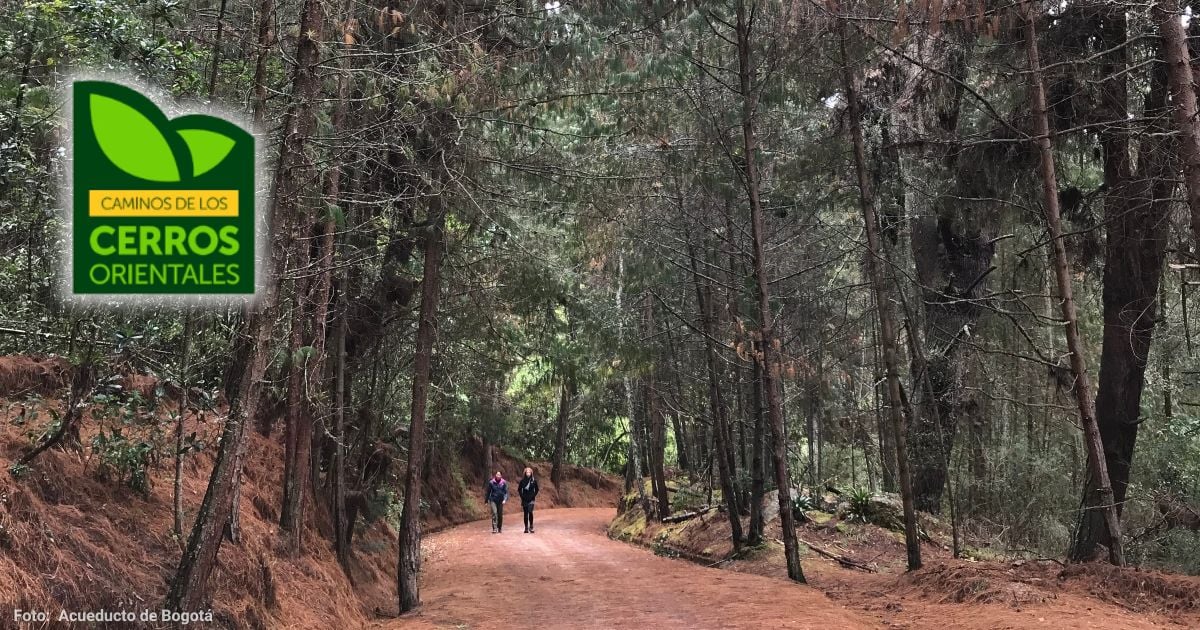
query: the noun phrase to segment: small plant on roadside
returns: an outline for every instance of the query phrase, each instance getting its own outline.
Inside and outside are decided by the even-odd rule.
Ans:
[[[30,467],[24,464],[16,463],[9,466],[8,470],[11,476],[16,479],[20,479],[28,475],[30,471]]]
[[[657,556],[671,558],[679,558],[679,551],[672,548],[664,543],[656,541],[652,545],[653,553]]]
[[[865,488],[855,488],[850,491],[846,497],[848,505],[847,512],[847,520],[854,521],[868,522],[871,512],[871,505],[872,495],[871,491]]]

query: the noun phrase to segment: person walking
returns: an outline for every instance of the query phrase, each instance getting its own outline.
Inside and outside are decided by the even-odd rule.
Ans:
[[[490,507],[492,519],[492,533],[502,533],[503,507],[509,496],[508,486],[500,471],[496,471],[493,478],[488,481],[485,493],[485,500]]]
[[[534,533],[533,519],[534,503],[539,490],[538,482],[534,476],[532,468],[526,467],[524,470],[524,475],[518,487],[519,495],[521,499],[524,518],[525,533]]]

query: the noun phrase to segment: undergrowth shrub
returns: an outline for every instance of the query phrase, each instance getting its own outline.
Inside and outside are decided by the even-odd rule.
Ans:
[[[130,438],[124,434],[120,428],[115,428],[110,432],[101,431],[91,440],[92,452],[98,457],[99,469],[102,478],[116,480],[143,494],[149,494],[148,464],[153,447],[147,442]]]
[[[149,402],[137,391],[122,394],[114,393],[98,393],[93,400],[100,405],[96,414],[100,427],[98,433],[91,439],[91,449],[98,461],[98,472],[101,478],[123,484],[147,496],[150,490],[149,468],[160,461],[163,455],[173,455],[173,444],[165,427],[173,426],[174,413],[164,419],[158,416],[158,399]],[[185,446],[185,451],[198,450],[201,446],[193,434]]]
[[[872,504],[871,506],[872,494],[870,490],[866,488],[854,488],[848,492],[845,498],[848,504],[846,515],[847,520],[852,521],[868,522],[871,518]]]
[[[703,506],[707,503],[707,495],[700,489],[692,486],[680,485],[678,489],[671,498],[672,510],[676,511],[687,512],[693,511]]]
[[[816,504],[812,496],[808,494],[798,494],[792,497],[791,507],[794,518],[802,521],[807,519],[806,512],[816,509]]]

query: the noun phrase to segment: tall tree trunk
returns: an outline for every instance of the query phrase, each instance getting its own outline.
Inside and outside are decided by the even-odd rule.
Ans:
[[[660,520],[670,515],[671,511],[665,476],[665,452],[666,432],[665,419],[657,388],[656,370],[652,365],[647,372],[644,382],[646,415],[649,426],[650,441],[649,460],[652,485],[656,500],[656,516]],[[648,292],[645,297],[645,339],[653,339],[655,335],[653,308],[653,298]]]
[[[744,342],[745,331],[741,324],[740,300],[742,279],[746,276],[744,260],[739,254],[742,250],[737,235],[742,231],[735,229],[734,218],[734,204],[727,201],[723,204],[724,210],[725,239],[728,258],[726,273],[727,288],[726,295],[726,317],[729,323],[737,327],[734,343]],[[732,363],[732,374],[736,393],[734,420],[730,424],[731,437],[729,442],[733,445],[732,433],[736,430],[737,435],[736,448],[731,449],[736,455],[736,461],[731,464],[731,469],[738,470],[738,462],[743,470],[749,467],[750,457],[746,435],[746,430],[749,405],[749,391],[745,376],[745,366],[739,357]],[[747,508],[748,490],[741,481],[740,477],[735,476],[734,484],[739,496],[739,507],[745,512]]]
[[[437,313],[441,280],[441,267],[445,236],[445,211],[441,195],[444,191],[436,190],[431,192],[429,228],[425,235],[424,260],[420,310],[416,339],[409,437],[409,452],[406,470],[404,503],[399,533],[399,559],[397,576],[400,613],[407,612],[419,605],[419,577],[421,554],[420,508],[426,445],[425,424],[437,324]],[[449,173],[442,173],[438,181],[445,182],[449,177]]]
[[[345,345],[347,325],[346,321],[347,305],[343,299],[339,313],[334,350],[335,354],[334,432],[336,436],[333,469],[332,515],[335,552],[339,564],[347,576],[352,578],[350,567],[350,542],[352,523],[347,521],[346,502],[346,475],[345,466],[347,435],[345,417],[346,401],[346,356]]]
[[[226,14],[227,4],[227,0],[221,0],[219,7],[216,23],[216,29],[212,51],[212,59],[208,85],[208,92],[210,101],[215,94],[220,61],[224,22]]]
[[[674,410],[671,414],[672,431],[676,448],[677,463],[680,471],[690,475],[692,468],[689,434],[687,433],[682,415],[678,410]]]
[[[625,494],[636,493],[639,499],[639,503],[644,506],[644,510],[648,517],[652,514],[645,490],[641,464],[641,435],[640,424],[637,419],[636,408],[634,401],[634,387],[632,379],[627,376],[622,379],[629,425],[628,435],[629,441],[628,446],[625,479]]]
[[[311,216],[301,203],[297,215],[291,218],[291,239],[295,244],[289,263],[289,270],[292,277],[291,324],[288,347],[287,390],[285,408],[285,438],[283,492],[280,513],[280,528],[287,533],[288,552],[294,556],[300,553],[304,526],[305,505],[308,495],[313,423],[312,408],[308,391],[309,383],[320,382],[309,380],[310,362],[316,361],[316,355],[300,354],[309,338],[305,327],[310,320],[308,293],[311,282],[309,278],[310,248],[309,241]]]
[[[555,448],[552,458],[551,475],[551,481],[561,498],[561,489],[563,468],[566,452],[568,428],[571,406],[573,402],[574,390],[573,376],[569,373],[563,376],[563,381],[560,386],[560,398],[556,418],[556,425]]]
[[[215,564],[225,525],[233,510],[234,486],[237,481],[236,467],[238,452],[247,438],[247,430],[255,411],[253,404],[261,387],[269,355],[271,326],[274,321],[274,288],[267,288],[258,308],[251,312],[250,322],[251,344],[249,358],[239,390],[242,394],[233,402],[222,431],[220,446],[204,499],[196,516],[186,548],[171,584],[164,605],[166,609],[176,611],[198,611],[207,600],[208,578]]]
[[[300,553],[304,523],[304,506],[312,430],[312,417],[307,404],[306,382],[303,365],[310,357],[300,357],[300,350],[304,343],[307,303],[306,299],[308,268],[310,256],[308,242],[308,211],[299,198],[304,188],[304,179],[296,178],[300,185],[288,190],[289,211],[287,215],[292,244],[285,269],[281,270],[279,282],[290,272],[292,276],[292,297],[291,326],[288,348],[288,366],[285,420],[284,485],[281,499],[280,526],[286,532],[289,553],[295,555]],[[233,511],[224,531],[231,542],[240,542],[240,478],[245,454],[239,452],[235,463],[238,479],[234,489]],[[311,103],[320,87],[318,77],[305,78],[306,89],[312,91],[304,102]],[[308,107],[298,113],[304,128],[310,130],[316,121]],[[296,168],[304,169],[308,167],[302,155],[296,157]],[[270,431],[269,420],[260,420],[260,429],[267,435]],[[324,25],[323,11],[318,11],[318,30]],[[320,38],[319,30],[313,37]],[[282,192],[277,187],[276,196]]]
[[[764,433],[766,429],[764,416],[761,366],[755,361],[752,370],[751,412],[754,418],[754,424],[752,442],[750,517],[746,541],[749,546],[756,546],[762,542],[765,528],[763,499],[765,494],[764,461]]]
[[[667,356],[671,358],[672,399],[674,403],[672,413],[672,425],[676,446],[678,464],[681,471],[687,471],[690,476],[693,471],[693,454],[690,438],[690,431],[686,428],[684,414],[686,396],[680,372],[681,360],[676,348],[672,327],[668,326],[665,330]]]
[[[176,422],[173,495],[173,535],[182,542],[182,534],[184,515],[182,494],[183,490],[184,425],[186,416],[188,412],[190,352],[194,312],[190,308],[185,312],[182,339],[183,346],[181,350],[179,380],[181,392]]]
[[[1070,274],[1070,268],[1062,233],[1058,192],[1047,110],[1047,102],[1042,80],[1033,9],[1027,8],[1025,31],[1026,46],[1030,68],[1030,89],[1037,144],[1040,156],[1044,212],[1052,245],[1054,266],[1061,298],[1061,312],[1066,324],[1066,336],[1072,372],[1075,379],[1074,391],[1087,446],[1097,505],[1102,512],[1110,543],[1110,560],[1114,565],[1123,566],[1124,562],[1121,541],[1119,518],[1113,496],[1096,417],[1090,381],[1087,370]]]
[[[928,148],[928,153],[918,156],[915,168],[906,169],[904,181],[926,180],[927,197],[907,185],[904,211],[910,219],[913,261],[923,303],[923,329],[928,353],[926,369],[933,395],[922,396],[906,429],[916,509],[940,514],[950,452],[959,424],[972,415],[977,403],[967,381],[972,347],[963,341],[976,329],[994,250],[995,222],[988,219],[997,214],[990,201],[1006,194],[998,190],[986,161],[978,158],[979,147],[961,147],[957,131],[971,41],[951,41],[952,37],[972,38],[958,29],[942,33],[933,26],[940,23],[941,9],[936,10],[928,32],[911,37],[903,52],[910,61],[900,66],[901,75],[894,80],[902,92],[892,96],[895,106],[893,138],[903,145]],[[889,220],[884,227],[889,240],[894,239],[898,222]]]
[[[1175,124],[1179,131],[1178,152],[1184,171],[1188,205],[1190,209],[1193,251],[1200,254],[1200,131],[1196,90],[1186,30],[1181,21],[1182,13],[1179,0],[1160,0],[1154,4],[1155,13],[1163,43],[1172,112]]]
[[[310,345],[313,349],[313,357],[307,377],[308,384],[319,383],[325,375],[328,318],[333,291],[336,248],[337,215],[330,208],[342,208],[342,160],[334,159],[327,171],[324,186],[324,207],[318,244],[317,276],[312,283],[310,302],[313,308]],[[345,367],[345,343],[347,323],[346,282],[342,281],[338,297],[341,303],[338,319],[335,383],[335,399],[340,388],[343,400],[337,403],[338,439],[335,443],[335,475],[331,509],[335,526],[335,552],[348,576],[354,520],[346,515],[346,482],[344,469],[347,452],[344,411],[350,404],[348,399],[353,386]],[[345,126],[350,76],[349,65],[356,39],[358,23],[353,17],[353,4],[348,0],[341,8],[342,55],[339,60],[336,98],[331,118],[331,125],[334,137],[339,139]],[[320,466],[319,458],[312,457],[318,443],[311,430],[311,418],[314,411],[309,405],[309,452],[298,458],[298,463],[309,467],[312,486],[315,490]],[[370,427],[362,427],[364,449]]]
[[[629,428],[628,432],[629,442],[625,480],[625,495],[627,496],[635,490],[648,518],[652,514],[646,495],[640,468],[640,430],[637,422],[632,380],[626,371],[622,378],[626,411],[628,416]],[[625,265],[623,252],[618,254],[617,288],[615,298],[616,311],[618,315],[618,345],[623,348],[625,341],[625,330],[623,312],[623,299],[625,288]]]
[[[910,571],[920,568],[922,563],[911,475],[909,468],[905,435],[905,421],[899,373],[896,327],[884,267],[889,265],[880,237],[874,198],[868,178],[858,98],[847,56],[844,27],[842,23],[841,48],[843,64],[843,85],[848,104],[849,123],[860,196],[860,204],[868,241],[867,265],[876,300],[880,337],[886,374],[890,419],[897,457],[898,471],[904,516],[907,565]]]
[[[232,402],[207,490],[164,604],[169,610],[192,611],[200,608],[207,596],[208,579],[215,564],[223,531],[236,511],[237,489],[240,485],[240,469],[247,441],[247,428],[253,422],[271,349],[270,342],[278,304],[278,280],[270,276],[264,283],[263,294],[249,314],[247,354],[237,396]],[[304,149],[311,131],[311,103],[319,86],[315,71],[318,60],[318,43],[324,22],[320,3],[316,0],[305,0],[301,17],[291,103],[284,116],[278,166],[273,184],[274,196],[268,223],[272,228],[271,264],[275,274],[282,274],[289,249],[289,220],[296,214]]]
[[[289,553],[294,556],[300,553],[304,523],[304,514],[312,437],[312,418],[306,390],[308,363],[313,357],[300,355],[305,343],[305,326],[308,321],[306,291],[308,268],[308,243],[300,237],[302,229],[308,227],[307,212],[302,211],[294,218],[291,239],[296,243],[294,261],[289,270],[293,276],[291,327],[288,346],[288,358],[283,492],[280,514],[280,528],[287,533]],[[303,232],[307,236],[307,228]]]
[[[740,552],[743,536],[733,478],[735,471],[730,468],[730,464],[726,409],[721,390],[719,358],[716,348],[713,299],[710,287],[701,280],[694,245],[688,240],[689,262],[695,288],[700,315],[701,333],[704,338],[705,357],[708,379],[708,399],[717,470],[723,499],[726,505],[726,512],[730,523],[734,553]]]
[[[1094,556],[1098,544],[1119,547],[1121,541],[1113,541],[1106,520],[1106,499],[1114,501],[1119,518],[1125,501],[1141,414],[1145,373],[1157,315],[1157,297],[1167,242],[1167,225],[1175,179],[1172,158],[1176,150],[1168,144],[1166,101],[1168,68],[1159,62],[1151,65],[1150,88],[1145,97],[1143,116],[1151,121],[1136,150],[1131,145],[1131,133],[1125,121],[1129,119],[1127,77],[1129,65],[1126,16],[1119,7],[1106,7],[1098,47],[1109,50],[1102,63],[1101,97],[1107,119],[1123,123],[1104,126],[1100,135],[1104,162],[1106,243],[1102,298],[1104,330],[1095,410],[1109,479],[1108,491],[1092,472],[1085,484],[1084,509],[1070,554],[1076,560]],[[1137,154],[1136,170],[1132,161]]]
[[[895,434],[890,418],[883,413],[882,399],[883,395],[878,384],[873,389],[873,396],[879,445],[880,483],[883,492],[898,492],[899,486],[894,442]],[[873,380],[877,383],[882,382],[886,391],[886,370],[883,366],[883,358],[879,341],[878,322],[877,317],[872,326],[872,344],[874,348]],[[885,252],[889,250],[885,243]]]
[[[665,418],[651,373],[643,384],[645,396],[646,418],[649,426],[648,455],[651,483],[656,505],[655,516],[660,520],[671,515],[670,501],[665,478]]]
[[[778,382],[781,367],[777,355],[781,349],[774,334],[774,326],[765,257],[765,228],[760,194],[757,161],[758,146],[754,128],[757,106],[757,88],[753,87],[756,72],[751,53],[751,25],[747,18],[745,0],[738,0],[736,28],[737,40],[739,88],[742,99],[741,123],[744,159],[744,185],[750,202],[754,275],[757,292],[757,307],[760,330],[763,387],[766,395],[768,417],[773,439],[773,453],[786,565],[789,578],[804,583],[805,579],[799,559],[794,517],[791,508],[791,483],[786,443],[781,391]]]
[[[267,96],[267,66],[270,49],[274,41],[273,23],[275,16],[275,0],[260,0],[258,12],[258,36],[255,57],[255,69],[253,79],[254,98],[252,104],[252,118],[255,125],[260,131],[264,121]]]

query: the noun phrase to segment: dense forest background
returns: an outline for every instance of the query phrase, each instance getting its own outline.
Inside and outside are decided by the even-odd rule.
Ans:
[[[126,408],[154,402],[114,395],[114,377],[149,374],[191,406],[228,410],[221,440],[206,443],[167,426],[146,441],[106,432],[88,445],[134,486],[150,466],[169,466],[202,450],[220,451],[204,502],[196,515],[177,507],[176,532],[188,545],[167,601],[195,607],[225,532],[237,539],[237,498],[247,431],[269,434],[286,445],[279,515],[297,550],[306,512],[329,511],[340,559],[362,513],[384,514],[400,528],[400,607],[415,605],[423,479],[471,438],[535,459],[616,471],[660,518],[671,513],[666,478],[686,476],[751,523],[732,523],[737,545],[761,539],[763,496],[780,487],[785,501],[824,491],[902,492],[910,508],[952,521],[957,541],[1075,559],[1102,557],[1112,542],[1103,512],[1116,506],[1127,562],[1192,572],[1200,565],[1200,404],[1192,323],[1200,206],[1200,164],[1192,60],[1200,25],[1175,1],[1121,3],[698,1],[588,2],[281,0],[7,0],[0,13],[0,354],[62,354],[75,367],[65,412],[29,428],[30,457],[9,471],[27,475],[41,450],[70,437],[83,402]],[[255,306],[106,308],[61,298],[69,134],[62,112],[72,72],[134,77],[182,102],[216,103],[253,121],[269,176],[260,182],[259,208],[271,221],[266,265],[276,271]],[[1086,435],[1094,425],[1110,482],[1108,506]],[[790,574],[802,578],[783,509]]]

